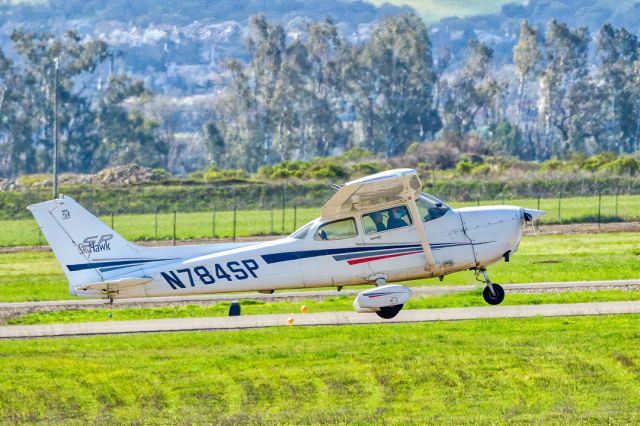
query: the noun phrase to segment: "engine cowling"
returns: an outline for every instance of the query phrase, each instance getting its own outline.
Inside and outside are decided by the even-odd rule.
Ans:
[[[395,284],[391,284],[370,289],[359,293],[356,297],[353,304],[355,310],[360,313],[379,312],[380,308],[403,305],[410,299],[413,293],[410,288]]]

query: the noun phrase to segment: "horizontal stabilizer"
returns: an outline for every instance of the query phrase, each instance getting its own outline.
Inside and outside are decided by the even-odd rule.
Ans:
[[[149,277],[129,277],[115,280],[100,282],[89,283],[76,288],[76,292],[99,292],[103,294],[110,293],[116,293],[124,289],[128,289],[132,287],[145,285],[153,279]]]

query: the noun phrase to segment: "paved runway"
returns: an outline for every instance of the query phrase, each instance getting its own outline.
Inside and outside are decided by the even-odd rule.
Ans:
[[[383,320],[374,314],[360,314],[353,312],[342,312],[283,315],[262,315],[231,317],[219,317],[103,322],[89,323],[5,326],[0,327],[0,339],[17,338],[50,337],[155,332],[206,330],[229,330],[284,326],[288,326],[288,320],[293,319],[294,326],[343,325],[388,323],[407,323],[437,321],[501,318],[572,316],[640,313],[640,301],[633,302],[606,302],[592,303],[479,307],[413,310],[404,310],[393,320]]]
[[[177,304],[210,304],[215,302],[248,299],[261,300],[270,302],[283,301],[320,300],[331,297],[345,296],[354,297],[362,290],[345,289],[341,291],[333,290],[279,291],[272,294],[252,293],[234,293],[144,298],[116,299],[113,303],[113,307],[163,306]],[[615,289],[617,287],[640,286],[640,278],[631,280],[587,281],[530,283],[514,284],[502,284],[506,292],[518,292],[553,289],[560,290],[575,290],[605,288]],[[104,308],[108,306],[108,300],[104,299],[71,299],[73,300],[0,303],[0,310],[26,310],[33,311],[67,309],[81,309]],[[481,288],[485,285],[480,283],[474,285],[431,286],[411,287],[416,297],[445,294],[468,291]]]

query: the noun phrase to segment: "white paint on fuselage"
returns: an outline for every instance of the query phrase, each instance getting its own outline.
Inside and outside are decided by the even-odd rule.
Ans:
[[[144,285],[121,288],[115,298],[180,295],[353,285],[371,283],[371,277],[384,276],[387,282],[392,282],[435,277],[433,270],[425,269],[426,256],[419,248],[412,254],[349,265],[345,260],[336,260],[333,255],[319,255],[269,263],[262,257],[268,255],[349,248],[361,249],[403,245],[419,245],[420,241],[413,225],[368,236],[363,232],[360,213],[355,216],[358,232],[358,237],[332,241],[319,241],[314,239],[314,235],[319,226],[326,222],[319,218],[313,221],[304,239],[288,237],[272,241],[242,245],[213,253],[203,255],[200,246],[197,256],[155,267],[140,267],[135,271],[123,271],[122,274],[150,277],[151,281]],[[423,223],[431,244],[434,258],[442,267],[438,274],[447,274],[471,268],[483,268],[500,260],[507,251],[515,254],[522,234],[523,209],[512,206],[449,209],[442,217]],[[188,271],[202,266],[214,276],[216,282],[208,284]],[[163,274],[173,273],[179,277],[185,288],[172,288]],[[105,297],[95,292],[85,291],[83,297]],[[255,262],[258,267],[251,271],[242,262]],[[222,271],[222,279],[214,274],[216,270]],[[231,268],[244,271],[233,273]]]

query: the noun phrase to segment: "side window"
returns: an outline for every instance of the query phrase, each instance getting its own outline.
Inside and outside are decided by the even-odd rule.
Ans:
[[[403,205],[404,206],[400,206],[373,212],[363,215],[362,220],[365,234],[369,234],[408,226],[412,224],[412,220],[407,207]]]
[[[314,240],[320,241],[325,240],[336,240],[350,238],[357,236],[357,230],[354,218],[344,219],[327,223],[323,225],[319,228],[314,236]]]
[[[436,219],[444,215],[449,209],[444,203],[436,199],[432,199],[424,194],[416,199],[416,203],[421,217],[423,222],[425,222]]]

